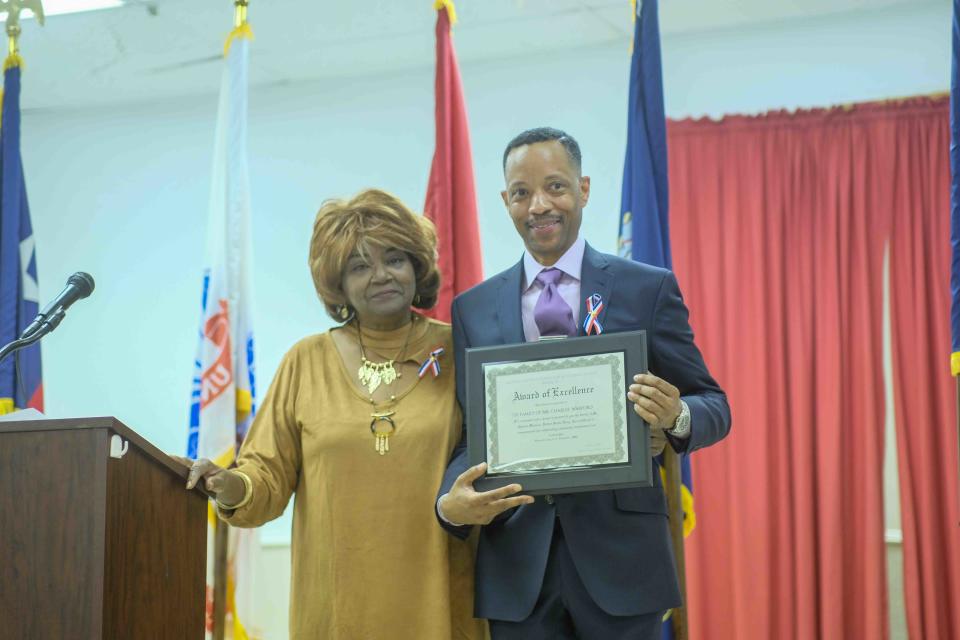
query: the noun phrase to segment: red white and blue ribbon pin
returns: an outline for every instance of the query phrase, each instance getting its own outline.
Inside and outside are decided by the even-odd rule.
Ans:
[[[429,358],[421,364],[418,375],[422,379],[427,373],[428,371],[432,371],[433,375],[435,378],[440,375],[439,356],[444,353],[444,347],[438,347],[429,353]]]
[[[586,299],[587,314],[584,320],[583,327],[586,335],[591,335],[591,333],[602,334],[603,328],[598,319],[598,317],[604,308],[604,303],[600,294],[593,294]]]

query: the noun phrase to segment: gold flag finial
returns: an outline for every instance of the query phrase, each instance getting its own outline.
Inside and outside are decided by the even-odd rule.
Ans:
[[[234,0],[235,8],[235,28],[240,28],[247,23],[247,16],[248,0]]]
[[[247,15],[249,0],[234,0],[235,10],[235,24],[234,28],[228,36],[224,46],[224,58],[228,55],[231,46],[234,41],[238,39],[242,39],[253,40],[253,32],[248,22]]]
[[[39,24],[43,25],[45,18],[41,0],[0,0],[0,12],[7,12],[6,31],[8,38],[8,56],[4,63],[4,69],[14,66],[22,66],[22,60],[19,55],[18,42],[21,33],[20,20],[21,11],[25,9],[32,11]]]

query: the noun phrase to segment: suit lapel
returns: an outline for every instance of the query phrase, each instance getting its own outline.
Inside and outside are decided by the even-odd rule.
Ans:
[[[585,248],[581,274],[580,308],[579,312],[580,324],[578,328],[578,335],[585,335],[583,324],[587,314],[586,299],[593,294],[599,294],[605,306],[598,317],[599,322],[603,325],[608,306],[613,279],[613,275],[608,270],[609,262],[602,254],[594,250],[588,243]]]
[[[502,276],[498,293],[498,313],[500,329],[504,345],[525,342],[521,313],[521,286],[523,270],[523,260]]]

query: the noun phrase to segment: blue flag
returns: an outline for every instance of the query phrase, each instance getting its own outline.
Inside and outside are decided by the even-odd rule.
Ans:
[[[2,116],[0,123],[0,344],[5,344],[15,339],[37,314],[39,309],[36,256],[20,152],[20,112],[19,105],[21,69],[16,58],[10,57],[5,65]],[[40,345],[35,343],[0,364],[0,414],[28,407],[43,410]]]
[[[667,147],[657,0],[641,0],[637,5],[630,77],[627,144],[624,167],[621,202],[621,222],[618,246],[619,254],[623,257],[672,270],[669,228],[669,215]],[[689,535],[695,523],[692,493],[692,478],[689,458],[684,455],[681,459],[682,499],[684,514],[684,536]],[[672,638],[672,627],[667,620],[663,626],[663,638]]]
[[[619,251],[621,256],[670,269],[672,265],[669,235],[666,127],[663,94],[657,0],[647,0],[639,3],[635,23],[629,92],[627,144],[622,187]]]
[[[951,367],[954,376],[960,375],[960,0],[953,1],[952,45],[951,99],[950,113],[951,135],[950,153],[951,175],[951,240],[952,250],[951,273],[951,298],[952,302],[951,315],[952,342]]]

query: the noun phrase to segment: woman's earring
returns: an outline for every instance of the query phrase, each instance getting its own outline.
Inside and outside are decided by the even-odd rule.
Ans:
[[[348,305],[342,304],[337,306],[337,314],[341,320],[345,322],[350,318],[351,312]]]
[[[414,306],[418,306],[419,307],[421,303],[421,298],[420,294],[416,294],[413,300],[413,302]]]

